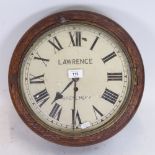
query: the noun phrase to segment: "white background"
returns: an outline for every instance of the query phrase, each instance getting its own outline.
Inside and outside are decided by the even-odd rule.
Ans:
[[[54,155],[105,155],[147,155],[145,154],[154,155],[155,153],[155,101],[154,97],[155,79],[154,80],[155,72],[155,18],[155,0],[74,0],[66,0],[62,1],[58,0],[0,0],[0,155]],[[50,14],[60,11],[70,9],[81,9],[94,11],[106,15],[119,23],[126,29],[135,41],[140,51],[143,58],[145,69],[146,78],[144,95],[140,106],[135,116],[129,124],[120,132],[112,138],[104,142],[95,145],[84,147],[66,147],[51,143],[41,138],[32,132],[21,120],[17,114],[11,102],[8,90],[8,82],[7,82],[9,62],[15,46],[22,35],[30,26],[42,18]]]

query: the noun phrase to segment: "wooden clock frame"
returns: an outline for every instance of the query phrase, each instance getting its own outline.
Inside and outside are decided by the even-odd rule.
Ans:
[[[66,11],[54,14],[43,19],[29,29],[20,40],[15,49],[10,63],[9,74],[9,88],[11,97],[16,110],[24,122],[36,133],[47,140],[52,141],[59,144],[73,146],[78,146],[94,144],[107,139],[115,134],[123,128],[129,121],[135,113],[138,107],[143,93],[144,85],[144,69],[141,57],[137,48],[134,42],[127,32],[119,25],[110,19],[102,15],[93,12],[77,10],[70,11]],[[83,137],[78,137],[61,135],[48,129],[34,118],[31,114],[29,109],[26,105],[24,101],[23,96],[21,95],[19,78],[20,74],[21,64],[28,50],[32,45],[35,40],[44,33],[50,29],[57,26],[68,23],[72,23],[73,22],[80,22],[96,26],[106,31],[115,37],[121,43],[125,53],[129,59],[130,68],[131,72],[132,80],[132,86],[128,97],[126,101],[126,108],[122,111],[117,120],[116,120],[109,126],[103,129],[103,130],[92,135],[88,135]]]

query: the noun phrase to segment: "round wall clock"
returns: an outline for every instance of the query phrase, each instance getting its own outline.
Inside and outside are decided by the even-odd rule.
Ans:
[[[31,27],[23,36],[16,47],[11,60],[9,72],[9,85],[11,97],[14,105],[18,113],[24,122],[35,132],[42,137],[50,141],[63,145],[78,146],[94,144],[109,138],[122,129],[130,120],[136,111],[140,102],[142,96],[144,85],[144,70],[142,60],[138,50],[134,42],[125,30],[112,20],[102,15],[93,12],[72,10],[74,11],[67,11],[54,14],[43,19]]]

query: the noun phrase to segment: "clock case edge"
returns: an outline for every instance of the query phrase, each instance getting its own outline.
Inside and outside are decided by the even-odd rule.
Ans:
[[[142,96],[144,88],[144,68],[142,60],[138,49],[132,38],[129,35],[122,27],[115,22],[108,18],[102,15],[93,12],[78,10],[72,10],[70,11],[66,11],[54,14],[47,17],[43,19],[31,27],[23,36],[18,43],[15,49],[10,63],[8,81],[9,85],[9,89],[12,101],[17,112],[25,123],[36,133],[47,140],[52,141],[59,144],[71,146],[78,146],[89,145],[97,143],[107,139],[114,135],[122,129],[130,120],[134,115],[140,103]],[[127,54],[130,58],[131,62],[130,64],[130,68],[132,72],[132,79],[133,83],[132,92],[130,95],[130,98],[128,98],[128,105],[126,109],[117,121],[111,126],[102,131],[90,136],[78,137],[60,135],[45,128],[40,124],[30,115],[29,111],[26,107],[22,96],[20,91],[19,78],[21,64],[23,59],[31,45],[28,43],[33,42],[42,34],[49,29],[53,27],[59,26],[59,25],[71,22],[79,22],[79,21],[93,25],[105,29],[109,32],[120,41],[126,50]]]

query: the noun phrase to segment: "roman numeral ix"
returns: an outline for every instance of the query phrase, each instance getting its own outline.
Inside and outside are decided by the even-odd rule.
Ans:
[[[33,76],[35,75],[30,74],[31,78],[30,79],[30,84],[39,84],[44,83],[44,74],[37,76]]]
[[[110,102],[110,103],[115,104],[115,102],[116,102],[119,95],[112,91],[106,88],[102,96],[102,98]]]
[[[41,108],[43,104],[49,99],[49,95],[46,89],[45,89],[39,92],[34,95],[33,96],[35,100],[39,105]]]

